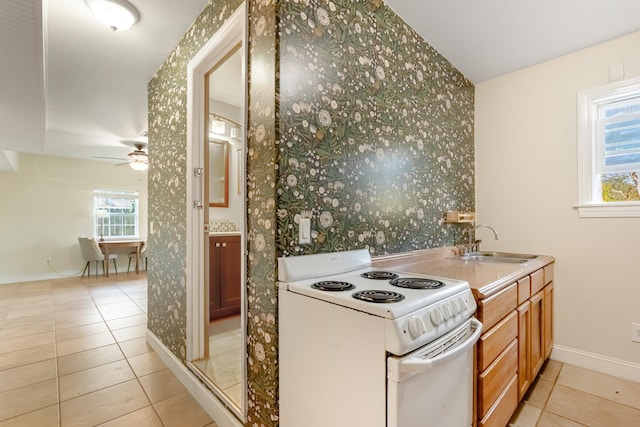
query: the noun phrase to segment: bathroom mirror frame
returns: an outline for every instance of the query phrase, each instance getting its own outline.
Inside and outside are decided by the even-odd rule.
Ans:
[[[229,144],[226,140],[209,139],[208,148],[209,174],[209,196],[208,198],[210,207],[229,207]]]

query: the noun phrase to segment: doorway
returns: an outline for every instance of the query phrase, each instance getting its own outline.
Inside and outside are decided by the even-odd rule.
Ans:
[[[193,198],[187,223],[189,241],[187,258],[190,262],[187,277],[187,365],[239,419],[246,419],[246,284],[246,209],[245,205],[246,171],[246,57],[246,7],[244,2],[192,60],[188,68],[188,161],[190,176],[188,192]]]

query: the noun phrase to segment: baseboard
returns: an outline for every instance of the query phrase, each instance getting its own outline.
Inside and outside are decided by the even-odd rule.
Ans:
[[[554,344],[550,357],[553,360],[587,369],[627,380],[640,383],[640,364],[633,363],[583,351]]]
[[[243,427],[243,425],[207,387],[203,385],[187,367],[169,351],[166,347],[151,331],[147,330],[146,337],[147,342],[154,350],[162,360],[199,404],[203,407],[208,414],[219,427]]]
[[[67,278],[80,277],[80,275],[75,272],[63,272],[60,274],[52,273],[32,274],[28,275],[24,275],[8,276],[0,277],[0,286],[4,284],[19,283],[52,280],[62,279]]]

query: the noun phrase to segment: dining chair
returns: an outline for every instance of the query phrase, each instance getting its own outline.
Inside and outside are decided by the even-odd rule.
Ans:
[[[140,252],[139,259],[144,259],[144,269],[147,270],[148,264],[148,260],[146,254],[147,248],[147,244],[148,243],[144,242],[141,247]],[[128,254],[129,259],[127,273],[129,273],[132,260],[136,259],[136,251],[133,251]]]
[[[98,274],[98,262],[102,261],[103,275],[105,270],[105,257],[100,248],[96,240],[92,238],[82,237],[78,237],[79,242],[83,256],[86,262],[82,275],[83,278],[87,271],[90,277],[90,263],[95,260],[96,266],[96,278]],[[117,266],[116,264],[117,254],[109,254],[109,260],[113,260],[115,271],[117,275]]]

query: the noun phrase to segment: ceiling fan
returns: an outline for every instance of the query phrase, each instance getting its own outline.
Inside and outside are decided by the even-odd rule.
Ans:
[[[126,158],[122,158],[99,156],[91,156],[98,159],[117,160],[121,160],[126,162],[116,164],[116,166],[128,165],[135,170],[143,171],[148,169],[148,154],[144,150],[147,144],[143,142],[135,141],[127,141],[123,144],[129,145],[135,147],[135,150],[129,153]]]
[[[143,171],[148,169],[148,154],[144,151],[145,145],[144,143],[134,143],[135,150],[128,154],[128,163],[133,170]]]

